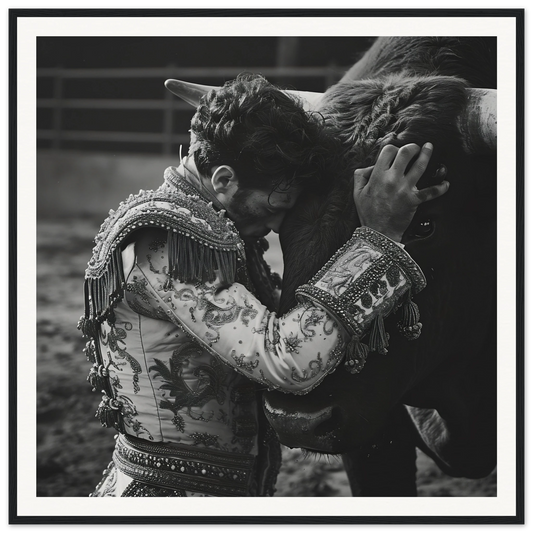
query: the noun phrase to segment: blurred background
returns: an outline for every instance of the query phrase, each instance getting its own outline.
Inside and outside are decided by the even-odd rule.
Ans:
[[[164,88],[165,79],[176,78],[216,86],[244,71],[261,73],[272,82],[286,88],[322,92],[338,80],[372,43],[372,38],[335,37],[165,38],[41,37],[37,39],[37,262],[38,289],[37,296],[37,399],[37,496],[86,496],[94,489],[111,457],[114,431],[102,428],[94,416],[100,398],[85,381],[90,367],[82,352],[84,343],[75,325],[83,310],[82,290],[84,273],[93,245],[92,240],[108,212],[131,193],[160,186],[165,168],[178,162],[180,145],[185,155],[188,149],[188,131],[193,109]],[[341,460],[306,458],[298,450],[283,449],[284,463],[278,481],[276,496],[351,496]],[[458,480],[442,475],[428,458],[420,454],[418,479],[420,496],[487,496],[496,494],[496,474],[485,480]],[[274,271],[283,272],[277,239],[272,238],[268,258]]]
[[[38,38],[37,106],[38,128],[37,138],[39,177],[38,203],[39,215],[45,217],[67,214],[77,216],[104,214],[139,185],[143,188],[160,183],[165,164],[176,163],[180,145],[188,151],[188,131],[193,108],[166,90],[163,84],[167,78],[179,78],[204,84],[218,85],[244,71],[261,73],[270,81],[283,87],[322,92],[341,77],[344,72],[373,41],[368,38],[284,38]]]

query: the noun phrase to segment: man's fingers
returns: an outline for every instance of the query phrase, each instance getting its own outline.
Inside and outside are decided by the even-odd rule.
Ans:
[[[442,183],[423,189],[417,191],[417,197],[420,203],[423,203],[432,200],[441,196],[448,191],[450,185],[448,181],[443,181]]]
[[[433,151],[433,145],[430,143],[425,143],[422,147],[416,161],[413,164],[409,171],[406,175],[407,180],[411,186],[415,186],[418,182],[427,168]]]
[[[419,154],[421,150],[419,146],[413,143],[411,143],[401,147],[399,150],[391,167],[391,169],[397,171],[403,175],[407,167],[414,157]]]
[[[364,168],[356,169],[354,172],[354,190],[362,189],[367,183],[374,168],[374,166]]]
[[[379,155],[375,164],[376,174],[378,174],[388,170],[392,165],[399,150],[399,148],[393,145],[385,145],[382,149]]]

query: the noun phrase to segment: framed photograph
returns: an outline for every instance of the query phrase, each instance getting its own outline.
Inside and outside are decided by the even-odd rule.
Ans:
[[[9,11],[9,298],[9,523],[22,524],[524,524],[524,9],[407,10],[143,9],[13,9]],[[257,74],[274,84],[335,140],[335,165],[372,181],[380,148],[433,144],[433,155],[425,164],[423,181],[410,187],[421,203],[397,247],[385,238],[371,241],[373,246],[393,246],[387,258],[410,256],[413,299],[402,296],[389,319],[377,314],[370,327],[335,360],[318,357],[295,381],[318,380],[299,394],[280,392],[262,373],[251,398],[228,385],[235,375],[255,376],[242,360],[237,374],[219,363],[199,364],[190,356],[179,358],[181,344],[163,355],[126,351],[131,322],[118,329],[94,302],[113,308],[134,285],[92,282],[91,254],[118,247],[125,263],[129,240],[108,242],[104,219],[115,223],[116,212],[159,187],[198,148],[198,138],[190,123],[202,96],[243,74]],[[292,244],[287,232],[292,220],[286,215],[263,241],[269,269],[308,287],[297,275],[304,262],[313,276],[323,265],[317,239]],[[333,304],[335,329],[347,314],[370,313],[389,294],[377,276],[367,295]],[[111,323],[107,364],[88,333],[94,307],[99,324]],[[302,340],[290,335],[270,352],[298,356],[315,331]],[[318,209],[327,210],[344,182],[333,173],[324,186]],[[328,241],[351,242],[342,232],[349,214],[339,215]],[[131,403],[118,377],[131,372]],[[195,261],[199,248],[188,239],[186,260]],[[422,185],[441,191],[423,203]],[[168,323],[158,315],[150,319],[169,336]],[[214,210],[224,197],[211,181]],[[263,458],[258,450],[268,442],[276,451]],[[415,296],[417,268],[426,288]],[[131,483],[119,491],[120,475],[127,473]],[[168,496],[189,496],[168,506]],[[194,384],[182,378],[194,367]],[[204,356],[217,361],[210,344]],[[230,207],[225,217],[240,221]],[[417,172],[405,162],[405,175]]]

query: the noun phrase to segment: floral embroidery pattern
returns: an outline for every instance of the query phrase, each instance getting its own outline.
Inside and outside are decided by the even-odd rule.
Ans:
[[[184,433],[185,431],[185,421],[181,415],[177,414],[176,413],[172,419],[173,424],[179,432]],[[172,407],[168,407],[172,410],[173,410]],[[163,407],[162,404],[161,407]]]
[[[112,386],[114,390],[122,389],[123,388],[120,382],[119,376],[113,375],[110,377],[111,386]]]
[[[127,350],[120,345],[125,345],[124,341],[127,336],[126,329],[119,328],[112,325],[107,336],[108,345],[111,351],[115,353],[118,358],[125,359],[130,366],[133,373],[133,388],[135,394],[139,392],[140,388],[138,384],[139,378],[139,374],[142,373],[142,369],[137,360],[126,351]],[[114,366],[120,366],[124,364],[116,362]],[[130,330],[131,328],[131,324],[129,324]]]
[[[284,341],[287,352],[291,353],[295,352],[295,353],[299,354],[298,350],[301,346],[304,340],[298,339],[298,336],[291,332],[288,337],[284,338],[283,341]]]
[[[290,377],[296,382],[300,383],[308,381],[313,378],[322,371],[323,367],[323,362],[320,354],[318,354],[317,359],[309,362],[309,370],[304,369],[301,376],[298,373],[294,368]]]
[[[195,446],[199,445],[203,445],[207,447],[220,447],[218,440],[219,436],[206,433],[202,433],[196,432],[191,434]]]
[[[215,414],[211,412],[207,417],[203,414],[197,415],[191,411],[196,407],[202,407],[208,402],[214,399],[222,405],[227,397],[224,388],[226,372],[219,360],[213,358],[210,364],[196,364],[192,374],[198,379],[193,388],[188,385],[183,376],[184,367],[188,366],[190,360],[202,354],[203,350],[199,345],[193,342],[188,342],[177,348],[173,353],[167,364],[160,360],[154,358],[155,364],[149,368],[155,378],[162,378],[162,384],[158,390],[168,391],[173,401],[162,399],[159,404],[160,408],[169,410],[175,414],[172,421],[178,431],[183,433],[185,429],[185,422],[179,412],[186,408],[188,416],[196,420],[209,421]]]
[[[138,300],[136,296],[132,298],[128,295],[126,296],[128,304],[133,311],[143,316],[159,320],[163,320],[168,321],[168,317],[164,310],[159,306],[157,308],[153,306],[145,306]]]
[[[121,395],[117,395],[116,399],[122,403],[121,413],[124,425],[129,428],[134,432],[137,437],[147,435],[150,440],[154,440],[152,435],[150,433],[135,417],[138,413],[135,405],[128,396]]]
[[[260,324],[259,328],[252,328],[252,333],[256,333],[261,335],[265,335],[267,331],[268,325],[268,320],[269,316],[267,312],[263,317]]]
[[[152,256],[151,254],[147,254],[146,257],[149,264],[149,267],[152,272],[156,274],[160,274],[160,271],[156,269],[153,265],[152,260]]]
[[[316,308],[310,308],[302,315],[301,324],[301,330],[306,337],[311,337],[315,336],[316,332],[311,328],[315,327],[319,325],[325,320],[327,316],[325,312]]]
[[[194,311],[203,311],[202,322],[215,333],[207,332],[206,336],[210,343],[216,343],[220,336],[219,329],[227,324],[235,322],[240,318],[241,322],[246,326],[257,316],[258,312],[245,298],[244,305],[238,305],[235,299],[231,296],[221,297],[216,296],[217,287],[198,283],[195,287],[197,291],[187,288],[175,291],[176,298],[180,301],[193,303],[190,309],[191,318],[195,321]]]
[[[323,285],[324,289],[336,296],[340,296],[348,286],[354,282],[361,274],[364,270],[365,266],[371,264],[373,258],[376,254],[369,250],[356,245],[352,248],[346,251],[329,270],[320,281],[320,284]]]
[[[127,283],[126,287],[126,291],[134,294],[141,298],[146,304],[150,304],[150,299],[148,289],[148,280],[144,279],[139,280],[135,275],[131,283]]]
[[[235,362],[237,367],[247,371],[247,372],[252,373],[253,373],[254,369],[259,365],[259,360],[256,360],[252,362],[246,362],[244,361],[245,357],[243,354],[239,356],[233,353],[232,357]]]

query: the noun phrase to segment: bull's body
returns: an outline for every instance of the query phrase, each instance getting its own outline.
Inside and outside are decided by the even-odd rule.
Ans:
[[[305,397],[273,392],[265,394],[265,411],[284,445],[343,455],[355,494],[382,495],[413,494],[415,445],[428,452],[447,474],[476,478],[490,474],[496,463],[496,154],[468,155],[463,152],[453,120],[465,102],[464,85],[495,88],[496,70],[495,40],[489,39],[418,38],[379,39],[360,61],[324,96],[319,109],[343,141],[348,168],[334,179],[326,200],[322,194],[307,193],[285,222],[281,236],[285,265],[282,313],[293,305],[294,288],[306,282],[349,237],[359,222],[353,206],[350,179],[354,168],[373,163],[382,143],[433,142],[435,149],[431,164],[419,187],[429,184],[438,164],[446,165],[451,186],[447,195],[421,206],[405,237],[406,249],[426,273],[428,285],[416,298],[424,329],[418,341],[407,341],[397,330],[394,314],[386,322],[390,343],[388,355],[372,353],[360,374],[352,375],[340,367]]]

